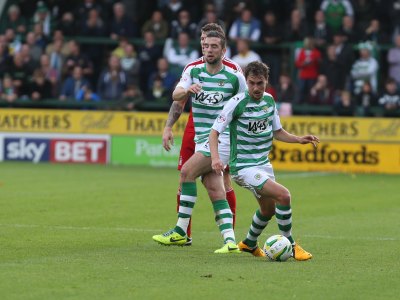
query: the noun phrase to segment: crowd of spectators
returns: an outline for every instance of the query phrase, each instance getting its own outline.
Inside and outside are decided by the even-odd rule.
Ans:
[[[400,0],[381,1],[377,0],[271,0],[267,1],[211,0],[205,1],[171,0],[146,1],[84,0],[54,1],[8,0],[0,20],[0,102],[12,103],[18,99],[38,101],[45,99],[104,102],[120,101],[124,99],[168,104],[171,100],[171,93],[185,65],[201,55],[199,44],[200,29],[205,24],[211,22],[219,23],[226,31],[229,43],[227,54],[243,68],[252,60],[262,60],[271,67],[269,92],[276,96],[277,102],[292,105],[307,104],[330,107],[335,114],[372,116],[371,107],[380,106],[386,115],[396,115],[400,108]],[[82,42],[82,37],[93,38],[107,38],[114,43]],[[128,101],[127,109],[135,109],[136,102]],[[288,43],[295,45],[295,51],[288,51]]]

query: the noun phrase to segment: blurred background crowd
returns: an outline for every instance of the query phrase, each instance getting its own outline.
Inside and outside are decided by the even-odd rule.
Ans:
[[[185,65],[201,55],[199,40],[201,26],[214,21],[225,29],[229,44],[227,55],[244,69],[252,60],[261,60],[271,67],[269,92],[274,96],[283,114],[292,114],[292,107],[324,107],[330,114],[372,116],[377,114],[387,116],[400,116],[400,1],[394,0],[301,0],[297,1],[281,0],[208,0],[201,1],[179,0],[127,0],[123,1],[107,0],[49,0],[45,1],[25,0],[8,0],[3,7],[0,23],[0,104],[7,106],[23,103],[54,101],[94,103],[119,103],[118,109],[139,109],[149,103],[160,104],[160,109],[167,107],[171,101],[171,93]]]

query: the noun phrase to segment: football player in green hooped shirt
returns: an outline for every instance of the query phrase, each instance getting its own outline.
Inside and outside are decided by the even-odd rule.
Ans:
[[[241,253],[237,246],[233,226],[233,215],[225,196],[226,195],[222,178],[219,174],[215,174],[211,168],[211,161],[208,142],[208,136],[215,119],[220,113],[225,105],[231,97],[246,90],[246,82],[242,73],[224,65],[222,61],[226,51],[226,39],[223,33],[215,31],[209,31],[203,44],[203,50],[205,62],[191,66],[186,69],[173,93],[173,101],[184,101],[189,95],[192,102],[193,119],[195,130],[195,152],[183,166],[181,171],[182,191],[179,203],[178,219],[175,227],[163,234],[153,235],[153,240],[164,245],[184,245],[187,240],[187,229],[197,198],[196,179],[201,176],[203,184],[206,188],[213,206],[216,222],[224,241],[224,246],[213,252],[220,254]],[[220,137],[220,158],[227,164],[229,160],[229,133],[227,129]]]
[[[293,257],[297,260],[309,260],[313,256],[296,244],[292,236],[292,222],[291,195],[287,188],[276,182],[272,166],[268,158],[269,152],[272,146],[273,138],[283,142],[305,144],[311,143],[316,147],[319,142],[318,138],[312,135],[298,136],[289,133],[282,128],[273,97],[265,91],[268,81],[269,68],[263,63],[256,61],[251,63],[246,67],[245,76],[248,89],[244,93],[240,93],[230,99],[214,123],[209,138],[210,149],[212,161],[212,169],[219,175],[225,168],[219,156],[218,149],[218,137],[229,126],[230,130],[230,159],[229,163],[231,175],[235,182],[253,192],[259,204],[259,208],[254,214],[250,228],[245,239],[238,244],[238,248],[242,251],[251,253],[255,256],[265,256],[264,252],[257,246],[257,239],[267,225],[269,220],[275,215],[282,235],[288,238],[293,247]]]

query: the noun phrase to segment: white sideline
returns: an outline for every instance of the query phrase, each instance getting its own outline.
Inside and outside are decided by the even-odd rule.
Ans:
[[[160,229],[147,229],[128,227],[90,227],[66,226],[62,226],[54,225],[54,226],[34,224],[0,224],[0,227],[19,228],[34,228],[52,230],[73,230],[96,231],[111,231],[134,232],[150,232],[155,234],[163,231]],[[400,241],[400,238],[386,237],[364,237],[344,236],[322,235],[305,234],[301,237],[322,239],[345,240],[355,240],[378,241]],[[210,234],[214,232],[201,231],[197,233]]]

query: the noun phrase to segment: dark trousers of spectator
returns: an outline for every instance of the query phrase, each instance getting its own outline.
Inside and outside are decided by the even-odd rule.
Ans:
[[[263,61],[270,67],[269,82],[272,86],[277,87],[279,82],[279,78],[281,67],[281,57],[279,53],[275,53],[271,51],[272,52],[263,57]]]
[[[299,98],[299,103],[301,104],[308,103],[310,91],[312,87],[316,82],[316,79],[301,79],[299,78],[297,83],[298,85],[300,97]]]

